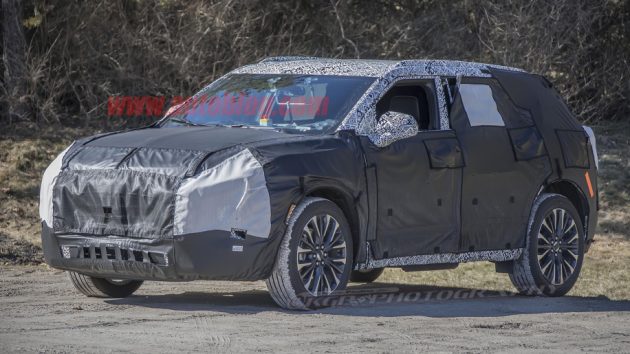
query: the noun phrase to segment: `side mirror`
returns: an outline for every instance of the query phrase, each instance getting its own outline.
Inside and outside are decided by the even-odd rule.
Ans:
[[[393,111],[389,111],[382,114],[374,130],[374,131],[367,135],[373,144],[379,147],[385,147],[396,141],[414,136],[418,133],[419,129],[416,120],[410,115]]]

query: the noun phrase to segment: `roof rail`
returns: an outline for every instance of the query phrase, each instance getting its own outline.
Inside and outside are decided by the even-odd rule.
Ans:
[[[268,57],[261,60],[257,63],[281,62],[293,61],[306,60],[319,59],[318,57],[308,56],[275,56],[273,57]]]

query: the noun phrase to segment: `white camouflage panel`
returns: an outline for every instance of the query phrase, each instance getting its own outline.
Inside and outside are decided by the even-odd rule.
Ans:
[[[270,201],[263,169],[261,165],[247,148],[226,159],[217,165],[196,176],[183,181],[176,194],[174,224],[174,235],[181,235],[213,230],[231,231],[235,229],[246,231],[248,235],[264,238],[269,237],[271,216]]]
[[[370,259],[365,263],[359,264],[354,268],[358,269],[370,269],[388,267],[395,267],[417,265],[448,264],[481,261],[491,261],[498,262],[509,261],[517,259],[523,251],[522,247],[517,249],[503,250],[479,251],[459,253],[430,254],[405,257],[400,257],[376,260]]]
[[[42,180],[40,190],[40,200],[39,209],[40,219],[44,221],[48,227],[52,228],[53,222],[53,205],[52,201],[53,193],[53,188],[57,178],[61,170],[63,158],[70,147],[69,146],[57,156],[45,171]]]

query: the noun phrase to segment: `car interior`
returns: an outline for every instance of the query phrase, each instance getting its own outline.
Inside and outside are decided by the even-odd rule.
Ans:
[[[389,90],[378,103],[376,107],[377,113],[377,117],[388,111],[393,111],[411,115],[418,123],[419,130],[424,130],[433,129],[432,119],[431,118],[429,101],[427,97],[427,92],[425,87],[418,85],[411,85],[401,84]]]

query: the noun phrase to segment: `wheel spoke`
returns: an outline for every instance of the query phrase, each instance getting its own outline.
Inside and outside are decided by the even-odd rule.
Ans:
[[[544,264],[541,263],[541,270],[544,274],[548,273],[546,272],[551,269],[550,266],[551,266],[553,262],[553,259],[550,254],[546,257],[543,258],[547,258],[547,262]]]
[[[316,267],[314,271],[314,276],[313,281],[314,281],[313,285],[311,289],[315,295],[318,295],[320,286],[321,278],[321,269],[320,267]]]
[[[313,250],[313,249],[309,247],[310,248],[304,248],[300,246],[298,246],[298,251],[297,249],[298,255],[306,253],[306,254],[310,254]]]
[[[563,216],[563,210],[561,209],[554,209],[555,216],[555,220],[556,222],[554,231],[558,232],[558,230],[562,230]]]
[[[316,217],[319,223],[319,233],[318,242],[319,246],[324,244],[326,232],[330,221],[330,216],[328,215],[324,215],[326,216],[318,216]]]
[[[324,216],[319,216],[317,217],[320,223],[320,228],[322,244],[324,242],[331,222],[331,218],[328,214]]]
[[[564,277],[563,270],[564,272],[564,267],[562,263],[562,258],[559,254],[556,258],[558,274],[558,280],[557,284],[562,284],[564,281]]]
[[[325,249],[330,249],[332,245],[333,245],[340,239],[341,235],[339,231],[339,225],[335,220],[331,218],[332,220],[329,224],[329,226],[327,230],[324,245]]]
[[[560,244],[560,250],[564,251],[567,250],[573,251],[574,253],[578,252],[579,245],[577,244]]]
[[[325,250],[331,255],[340,254],[341,252],[341,256],[345,258],[345,253],[343,252],[346,248],[346,243],[342,239],[341,243],[334,245],[328,249]]]
[[[569,239],[565,243],[571,244],[577,241],[579,234],[577,230],[577,226],[573,220],[572,219],[569,225],[563,232],[562,238],[566,240],[567,238]]]
[[[315,240],[313,238],[313,230],[307,226],[311,225],[310,221],[305,228],[303,234],[302,240],[306,245],[308,247],[312,249],[314,249],[316,244]]]
[[[552,256],[550,262],[551,262],[550,271],[550,282],[554,284],[556,283],[556,278],[557,274],[556,271],[557,265],[556,261],[555,256]]]
[[[306,260],[302,261],[298,260],[298,270],[301,271],[306,267],[310,267],[306,269],[308,271],[314,264],[315,263],[311,260]]]
[[[346,245],[345,242],[346,241],[340,240],[335,244],[332,245],[326,250],[331,252],[335,250],[345,249]]]
[[[319,218],[316,216],[309,221],[309,225],[311,225],[312,232],[311,234],[311,238],[313,242],[314,245],[319,245],[320,243],[321,231]]]
[[[571,245],[575,243],[576,243],[577,239],[578,240],[579,235],[576,230],[573,236],[570,240],[565,243]]]
[[[551,243],[548,238],[548,237],[543,234],[541,229],[541,232],[539,234],[539,241],[543,241],[548,247],[549,245],[550,247]],[[539,246],[541,243],[542,242],[539,242]]]
[[[573,222],[573,218],[572,220],[564,209],[560,209],[561,211],[562,219],[560,225],[562,225],[563,226],[559,229],[564,233],[567,230],[570,223]]]
[[[304,285],[307,290],[309,290],[314,277],[315,269],[315,267],[308,268],[304,275],[302,275],[302,280]]]
[[[551,227],[552,229],[552,233],[555,233],[557,226],[557,214],[555,210],[549,215]]]
[[[543,253],[538,255],[538,257],[539,261],[546,256],[550,254],[551,250],[551,248],[547,248]]]
[[[324,294],[328,295],[328,294],[332,293],[332,290],[331,289],[333,288],[330,282],[326,273],[327,273],[325,268],[322,268],[322,277],[324,281],[322,284],[322,289]]]
[[[336,273],[342,274],[343,270],[342,266],[345,265],[345,259],[341,266],[335,263],[337,262],[331,260],[327,260],[326,263],[331,269],[333,272],[333,274]]]
[[[543,223],[541,229],[541,233],[539,233],[539,236],[541,236],[542,240],[546,242],[548,244],[550,244],[550,242],[547,238],[553,235],[553,231],[552,227],[550,227],[548,222],[548,218],[543,219]],[[543,228],[546,233],[546,235],[542,234]]]
[[[342,270],[338,268],[334,268],[336,269],[331,269],[331,275],[333,276],[334,280],[335,288],[339,283],[339,279],[338,275],[342,274]]]
[[[569,275],[572,274],[575,269],[576,268],[565,259],[563,259],[564,264],[567,268],[568,267],[569,272],[568,273]]]
[[[571,250],[569,249],[564,250],[572,257],[577,261],[578,257],[578,255]]]
[[[576,227],[576,225],[573,219],[567,216],[567,221],[566,219],[565,224],[562,230],[563,230],[564,233],[566,233],[572,230],[573,227]]]

